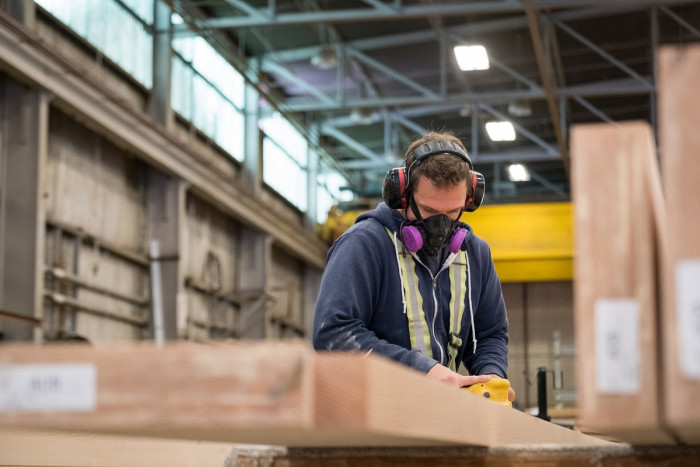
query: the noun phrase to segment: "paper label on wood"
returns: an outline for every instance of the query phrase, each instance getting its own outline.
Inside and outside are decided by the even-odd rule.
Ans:
[[[639,334],[639,305],[635,299],[601,299],[595,303],[595,322],[596,388],[599,393],[616,394],[634,394],[640,392],[641,388]]]
[[[681,371],[687,377],[693,379],[700,379],[700,260],[684,260],[676,263],[676,305],[678,332],[679,358]]]
[[[85,411],[94,411],[96,407],[96,399],[97,371],[93,364],[18,364],[16,365],[0,365],[0,412]]]

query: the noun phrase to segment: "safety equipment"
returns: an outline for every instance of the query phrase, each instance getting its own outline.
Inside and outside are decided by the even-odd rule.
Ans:
[[[471,292],[471,272],[467,250],[460,250],[449,255],[444,262],[437,275],[449,268],[449,279],[453,289],[450,299],[448,310],[434,310],[434,316],[445,312],[449,313],[450,328],[447,344],[445,349],[433,334],[435,326],[429,326],[423,307],[424,298],[419,292],[418,267],[425,268],[434,283],[437,276],[413,253],[397,241],[397,232],[393,232],[387,228],[386,230],[394,245],[398,267],[399,276],[402,284],[401,290],[403,311],[407,318],[411,348],[419,350],[423,354],[435,359],[453,371],[457,371],[457,356],[463,345],[461,328],[466,304],[468,304],[472,341],[472,353],[476,352],[477,343],[474,319],[474,313]],[[433,354],[431,340],[435,340],[440,353],[439,357]],[[424,300],[430,300],[437,306],[438,302],[435,293],[435,288],[432,288],[432,300],[426,296]]]
[[[467,231],[445,214],[439,214],[424,219],[418,218],[413,221],[405,221],[401,228],[401,233],[402,239],[406,247],[409,251],[414,253],[422,249],[429,256],[437,256],[444,245],[449,242],[450,252],[455,253],[459,251],[466,236]]]
[[[480,206],[483,200],[485,191],[485,179],[481,173],[474,171],[472,163],[465,150],[459,145],[451,141],[433,141],[422,144],[413,150],[415,159],[409,167],[402,167],[390,169],[384,178],[382,193],[384,201],[392,209],[407,209],[411,195],[410,176],[415,167],[428,158],[435,155],[444,154],[454,155],[465,161],[469,167],[469,174],[467,196],[465,202],[464,211],[473,212]]]

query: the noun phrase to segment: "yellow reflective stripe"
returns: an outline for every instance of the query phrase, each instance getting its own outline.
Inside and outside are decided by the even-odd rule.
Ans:
[[[419,281],[414,269],[418,267],[418,263],[414,261],[412,256],[407,254],[401,254],[401,260],[404,283],[404,287],[407,292],[408,299],[407,308],[407,315],[409,322],[409,331],[412,348],[416,348],[429,357],[433,358],[429,327],[427,323],[423,306],[423,298],[419,292]],[[417,338],[422,335],[422,339]]]
[[[413,271],[418,265],[410,254],[406,254],[406,249],[397,254],[400,259],[399,263],[401,269],[402,285],[407,302],[406,309],[411,347],[413,349],[417,349],[424,354],[432,358],[432,348],[430,340],[429,328],[425,319],[425,314],[423,310],[423,299],[419,292],[417,275]],[[393,232],[387,228],[385,228],[393,243],[394,239]],[[423,339],[416,339],[416,336],[423,336]]]
[[[450,301],[450,333],[458,337],[465,308],[465,301],[467,290],[465,284],[466,272],[468,267],[467,262],[466,252],[460,250],[460,261],[454,261],[450,268],[450,280],[453,285],[453,291]],[[456,360],[459,349],[461,345],[461,338],[457,343],[453,343],[450,336],[447,343],[448,361],[448,366],[451,370],[456,371],[457,364]]]

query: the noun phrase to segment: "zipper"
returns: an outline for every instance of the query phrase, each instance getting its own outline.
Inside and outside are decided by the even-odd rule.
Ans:
[[[413,252],[412,255],[419,264],[426,269],[431,278],[433,287],[432,288],[432,293],[434,305],[434,310],[432,322],[429,331],[432,335],[432,339],[437,345],[440,351],[441,358],[440,359],[440,363],[444,365],[444,357],[445,353],[443,348],[436,336],[435,329],[435,325],[438,312],[438,302],[436,293],[437,285],[437,277],[450,265],[444,266],[440,269],[436,275],[433,274],[429,267],[424,264]]]

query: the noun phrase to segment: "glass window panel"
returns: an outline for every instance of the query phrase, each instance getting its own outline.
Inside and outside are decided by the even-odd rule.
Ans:
[[[264,181],[289,201],[301,210],[306,212],[308,203],[307,194],[307,172],[297,164],[297,162],[293,159],[274,142],[270,138],[266,137],[263,142],[263,152],[264,156],[263,173],[263,177]]]
[[[173,38],[173,49],[182,56],[184,60],[190,63],[193,68],[215,87],[229,100],[240,109],[244,107],[245,83],[243,76],[232,66],[205,40],[199,36],[182,37]]]
[[[153,43],[150,28],[153,23],[153,0],[130,0],[119,3],[114,0],[81,0],[80,2],[60,0],[35,0],[38,4],[90,43],[98,50],[147,88],[152,88],[152,69]]]
[[[331,168],[321,160],[320,167],[320,171],[317,177],[317,205],[316,222],[321,223],[325,222],[329,211],[333,205],[343,201],[350,201],[355,197],[352,191],[345,189],[348,185],[347,179],[335,170]]]
[[[300,166],[305,167],[308,165],[308,142],[296,129],[291,123],[278,113],[274,113],[271,117],[267,117],[260,120],[259,126],[265,133],[270,138],[280,145],[289,155],[295,159]]]

